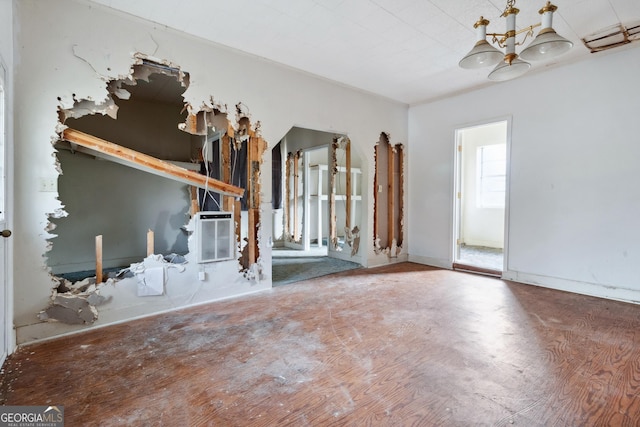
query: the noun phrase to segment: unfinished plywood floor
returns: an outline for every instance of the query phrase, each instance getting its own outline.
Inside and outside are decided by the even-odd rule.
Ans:
[[[8,359],[2,374],[1,403],[12,405],[64,405],[67,425],[214,425],[225,426],[322,425],[519,426],[638,425],[640,418],[640,306],[509,283],[492,278],[404,263],[376,269],[359,269],[275,289],[268,292],[156,316],[22,348]]]

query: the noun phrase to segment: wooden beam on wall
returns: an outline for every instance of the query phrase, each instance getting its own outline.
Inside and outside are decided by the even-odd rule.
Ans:
[[[234,211],[233,209],[234,214],[235,232],[237,242],[235,243],[239,244],[241,241],[241,202],[239,199],[235,199],[237,200],[234,200]]]
[[[373,238],[374,244],[379,235],[378,230],[378,222],[379,224],[378,211],[379,195],[378,191],[379,179],[379,155],[380,145],[379,143],[374,146],[374,170],[373,201]]]
[[[191,199],[190,208],[190,213],[192,217],[196,215],[200,210],[199,204],[198,201],[198,187],[192,186],[190,186],[190,201]]]
[[[350,141],[347,141],[345,149],[346,165],[346,186],[345,190],[346,194],[345,217],[345,227],[351,230],[351,198],[352,194],[351,167],[351,154]]]
[[[293,153],[289,152],[287,155],[285,169],[285,174],[286,178],[285,183],[284,223],[284,231],[285,239],[291,238],[290,230],[291,230],[290,224],[291,220],[290,204],[291,190],[291,178],[293,157]]]
[[[256,243],[257,243],[257,221],[258,213],[259,209],[250,208],[248,211],[248,264],[249,266],[255,263],[257,259],[258,255],[257,251],[258,247]]]
[[[396,144],[397,161],[398,165],[397,169],[398,179],[398,203],[397,210],[398,208],[397,229],[397,246],[402,246],[403,242],[403,227],[404,205],[404,152],[402,144]]]
[[[335,249],[338,245],[336,217],[336,185],[337,163],[337,139],[334,138],[331,148],[330,157],[330,164],[328,168],[329,180],[329,240],[328,245]]]
[[[395,235],[395,223],[394,219],[395,207],[395,202],[394,193],[395,183],[394,164],[395,166],[394,157],[395,153],[392,145],[388,143],[388,155],[387,160],[388,172],[387,170],[388,180],[387,190],[388,194],[387,203],[388,203],[387,216],[388,234],[387,232],[388,245],[391,246]]]
[[[293,236],[293,240],[298,242],[299,230],[298,205],[299,187],[298,179],[299,173],[299,165],[300,153],[299,151],[294,155],[293,164],[293,180],[294,184],[293,193],[293,229],[294,227]]]
[[[147,256],[154,254],[154,233],[150,228],[147,233]]]
[[[231,184],[231,139],[228,135],[224,135],[221,139],[221,153],[222,175],[222,181],[227,184]]]
[[[91,154],[117,162],[133,168],[206,189],[227,195],[241,197],[244,193],[244,189],[232,185],[180,167],[137,151],[124,147],[71,128],[66,128],[61,136],[65,140],[83,147]],[[77,151],[81,151],[79,146]]]
[[[102,283],[103,279],[103,252],[102,239],[102,235],[97,235],[99,236],[95,236],[95,243],[96,265],[96,283]]]
[[[267,145],[263,139],[251,131],[249,139],[247,168],[249,188],[248,190],[249,220],[249,262],[250,265],[256,262],[259,256],[258,233],[258,227],[261,221],[260,216],[261,201],[260,192],[261,188],[260,183],[262,157]]]

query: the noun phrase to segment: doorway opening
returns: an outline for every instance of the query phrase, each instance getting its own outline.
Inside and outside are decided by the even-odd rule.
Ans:
[[[495,122],[456,130],[456,175],[453,268],[497,276],[501,276],[504,269],[505,237],[505,211],[507,196],[508,167],[507,144],[508,128],[509,124],[507,120]]]
[[[351,259],[357,255],[359,244],[359,227],[361,215],[361,193],[360,162],[357,156],[351,154],[350,141],[346,136],[304,128],[293,127],[272,151],[272,158],[280,165],[278,170],[273,169],[273,179],[281,184],[272,187],[280,193],[273,200],[274,211],[272,265],[273,286],[278,286],[353,268],[358,268],[360,264]]]

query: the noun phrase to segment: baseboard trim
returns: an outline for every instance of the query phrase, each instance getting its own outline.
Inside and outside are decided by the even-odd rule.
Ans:
[[[514,271],[505,271],[502,275],[503,279],[525,284],[543,287],[568,292],[614,300],[636,304],[640,304],[640,289],[628,289],[609,285],[586,282],[577,281]]]
[[[502,271],[493,269],[485,268],[469,265],[458,263],[453,263],[453,270],[485,275],[489,276],[498,277],[498,278],[502,277]]]
[[[454,264],[449,260],[427,257],[413,255],[409,254],[408,261],[429,266],[441,268],[451,270]]]
[[[390,257],[387,255],[382,253],[372,257],[368,258],[366,267],[369,268],[378,267],[391,264],[406,262],[409,260],[407,254],[400,254],[396,257]]]

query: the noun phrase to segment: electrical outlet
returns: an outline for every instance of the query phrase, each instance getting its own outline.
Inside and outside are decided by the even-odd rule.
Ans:
[[[57,192],[57,178],[52,178],[40,177],[39,180],[39,191],[42,192]]]
[[[206,280],[206,272],[202,271],[200,271],[198,275],[199,280],[202,281]]]

